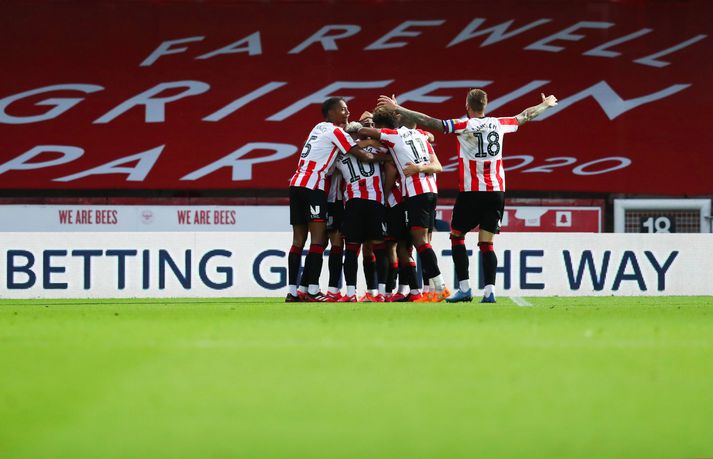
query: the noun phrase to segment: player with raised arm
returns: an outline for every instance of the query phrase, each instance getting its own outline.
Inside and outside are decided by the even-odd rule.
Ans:
[[[493,237],[499,230],[504,208],[505,175],[502,158],[504,134],[517,131],[519,126],[536,117],[557,103],[555,96],[541,94],[542,103],[526,109],[516,116],[499,118],[485,116],[488,99],[484,90],[472,89],[467,94],[465,107],[469,118],[442,120],[399,106],[393,97],[379,96],[379,106],[394,110],[425,128],[440,132],[457,134],[459,143],[459,191],[453,211],[451,226],[452,255],[460,288],[446,301],[450,302],[473,301],[469,280],[469,263],[465,246],[465,234],[479,225],[478,243],[484,273],[485,287],[481,302],[492,303],[496,302],[494,288],[497,263],[497,258],[493,249]]]
[[[288,257],[288,292],[285,302],[306,301],[328,301],[327,297],[320,292],[319,282],[327,236],[326,222],[327,200],[325,189],[325,182],[339,153],[350,153],[362,161],[367,162],[382,161],[383,159],[361,148],[378,143],[371,141],[354,142],[342,127],[348,123],[349,111],[344,98],[332,97],[324,101],[321,108],[325,121],[318,123],[311,131],[300,155],[297,169],[290,180],[289,194],[290,198],[290,222],[293,228],[293,241]],[[309,233],[311,243],[302,275],[307,277],[308,292],[298,297],[297,280],[302,251]]]
[[[361,128],[359,134],[380,140],[389,149],[399,172],[402,188],[407,197],[405,201],[410,235],[423,264],[426,278],[436,294],[427,300],[437,302],[442,301],[451,294],[446,287],[439,269],[436,255],[429,242],[428,233],[435,223],[435,213],[437,197],[437,188],[434,174],[441,172],[442,168],[429,144],[427,136],[417,130],[404,127],[398,128],[398,116],[396,112],[380,107],[374,113],[374,121],[377,128]]]

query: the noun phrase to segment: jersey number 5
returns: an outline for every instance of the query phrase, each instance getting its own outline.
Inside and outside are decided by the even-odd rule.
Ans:
[[[300,156],[302,158],[306,158],[311,150],[312,146],[311,147],[311,142],[318,138],[317,137],[317,136],[312,135],[305,144],[303,148],[303,150]]]

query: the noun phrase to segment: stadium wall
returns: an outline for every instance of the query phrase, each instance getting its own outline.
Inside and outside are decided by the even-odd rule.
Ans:
[[[3,247],[0,253],[0,298],[103,298],[284,296],[286,292],[286,249],[291,245],[291,233],[224,233],[25,233],[3,233]],[[713,238],[703,234],[628,234],[520,233],[500,235],[495,246],[499,261],[497,287],[499,294],[506,296],[653,295],[713,295],[710,274],[713,270]],[[446,280],[454,281],[448,234],[435,233],[433,244]],[[476,280],[479,273],[474,239],[469,239],[468,247],[471,260],[471,278]]]
[[[711,195],[713,129],[709,128],[713,72],[712,1],[694,0],[681,2],[544,0],[535,2],[414,2],[299,2],[68,0],[60,2],[5,0],[0,3],[0,61],[4,70],[0,79],[0,196],[92,196],[177,195],[206,192],[258,196],[277,190],[283,197],[308,132],[320,119],[319,104],[329,95],[347,96],[353,119],[374,107],[378,94],[394,94],[409,107],[444,119],[463,116],[464,94],[471,87],[484,87],[490,95],[489,112],[495,116],[511,116],[540,101],[540,92],[557,95],[560,104],[507,138],[504,158],[509,192],[623,194],[683,197]],[[456,138],[437,134],[435,147],[445,171],[437,177],[443,193],[458,189]]]

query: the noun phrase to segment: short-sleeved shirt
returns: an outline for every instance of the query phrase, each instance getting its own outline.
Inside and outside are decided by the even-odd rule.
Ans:
[[[303,187],[313,189],[325,190],[325,180],[338,154],[348,152],[355,144],[351,137],[341,128],[329,122],[321,122],[312,129],[300,155],[297,169],[290,181],[290,186]]]
[[[384,199],[383,186],[381,172],[381,166],[379,162],[370,163],[362,162],[354,156],[350,154],[340,154],[336,161],[336,166],[342,175],[345,189],[344,194],[345,202],[355,198],[372,200],[384,204]],[[374,153],[379,153],[378,150],[372,147],[366,147],[365,150]]]
[[[419,173],[408,177],[403,173],[403,169],[407,163],[430,165],[430,155],[434,152],[428,141],[428,137],[418,130],[402,127],[397,130],[384,128],[380,129],[380,141],[389,148],[399,171],[402,188],[402,192],[408,197],[419,195],[425,193],[438,193],[434,174]]]
[[[504,134],[517,131],[519,125],[515,117],[498,118],[494,117],[482,117],[484,118],[455,119],[443,120],[444,133],[453,133],[458,136],[459,158],[459,191],[505,191],[505,174],[502,158]]]

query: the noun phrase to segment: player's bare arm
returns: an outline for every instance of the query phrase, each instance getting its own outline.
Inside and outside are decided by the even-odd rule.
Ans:
[[[375,148],[383,148],[384,146],[380,141],[375,138],[370,138],[372,139],[357,140],[356,143],[360,148],[374,147]],[[369,129],[367,128],[362,128],[365,129]]]
[[[381,134],[379,129],[367,127],[363,127],[358,130],[358,134],[361,136],[368,137],[372,139],[376,139],[377,140],[381,138]],[[379,144],[379,148],[380,147],[384,146],[381,144]]]
[[[435,154],[431,154],[429,159],[430,163],[426,165],[427,164],[422,164],[406,163],[403,169],[404,175],[408,177],[419,173],[432,174],[437,174],[442,172],[442,166],[440,162]]]
[[[366,163],[383,162],[390,161],[391,159],[389,155],[383,154],[375,154],[364,150],[356,144],[346,153],[351,154],[359,160]]]
[[[395,98],[383,95],[381,95],[378,100],[377,107],[383,106],[389,109],[394,110],[402,116],[414,121],[418,125],[428,129],[443,132],[443,124],[442,120],[430,116],[422,113],[407,109],[397,104]]]
[[[557,101],[556,97],[552,95],[546,96],[541,92],[542,102],[535,106],[526,109],[515,117],[517,119],[518,125],[522,125],[527,122],[537,117],[547,109],[556,105],[557,105]]]

